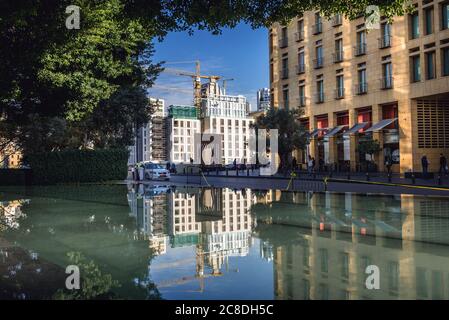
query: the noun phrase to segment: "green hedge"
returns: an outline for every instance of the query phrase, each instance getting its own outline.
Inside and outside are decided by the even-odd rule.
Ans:
[[[23,169],[0,169],[0,184],[1,186],[5,186],[14,185],[14,186],[21,185],[25,185],[31,182],[31,170]]]
[[[127,176],[128,151],[125,149],[106,149],[102,150],[74,150],[28,155],[27,160],[33,172],[33,184],[45,184],[91,182],[98,182],[116,180],[124,180]]]

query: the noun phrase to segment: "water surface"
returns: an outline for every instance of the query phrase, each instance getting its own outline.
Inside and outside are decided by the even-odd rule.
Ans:
[[[178,187],[174,188],[137,185],[95,185],[22,188],[0,188],[0,299],[289,299],[448,299],[449,292],[449,199],[441,197],[397,196],[325,193],[217,189]],[[82,290],[70,291],[65,288],[65,270],[68,265],[78,265],[81,270]],[[380,269],[380,290],[366,289],[366,268],[371,264]]]

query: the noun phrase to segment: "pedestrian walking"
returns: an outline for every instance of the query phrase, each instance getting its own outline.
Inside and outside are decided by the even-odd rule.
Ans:
[[[440,154],[440,167],[439,171],[440,175],[444,172],[445,175],[448,175],[448,171],[447,158],[442,154]]]
[[[297,167],[297,161],[295,157],[293,157],[292,162],[292,170],[295,171],[296,171]]]
[[[309,154],[307,165],[307,170],[309,174],[311,174],[313,169],[313,160],[311,156]]]
[[[421,159],[422,169],[424,175],[427,175],[429,162],[426,155],[423,155]]]
[[[385,162],[385,165],[387,169],[387,173],[390,174],[391,172],[392,161],[391,160],[388,156]]]

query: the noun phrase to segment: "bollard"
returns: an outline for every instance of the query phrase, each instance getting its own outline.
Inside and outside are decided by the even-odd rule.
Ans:
[[[442,185],[442,180],[441,175],[442,174],[438,175],[438,185]]]
[[[219,170],[220,169],[216,168],[216,173],[217,177],[219,174]]]
[[[348,171],[347,179],[350,180],[351,178],[350,171]]]
[[[247,174],[248,178],[250,175],[250,171],[251,170],[247,169]]]
[[[388,174],[388,182],[390,182],[391,184],[392,180],[392,176],[390,172]]]
[[[236,172],[236,176],[239,176],[239,169],[237,167]]]
[[[415,176],[413,173],[411,177],[412,179],[412,184],[415,184],[416,183]]]
[[[225,169],[226,176],[228,176],[229,175],[228,168]]]
[[[370,176],[368,172],[366,174],[366,181],[370,181]]]

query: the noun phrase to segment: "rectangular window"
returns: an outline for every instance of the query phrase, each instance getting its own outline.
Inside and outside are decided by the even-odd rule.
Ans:
[[[383,76],[382,83],[383,86],[382,89],[389,89],[393,87],[392,68],[392,63],[390,62],[386,63],[385,62],[382,66],[382,72]]]
[[[317,96],[316,101],[317,103],[321,103],[324,102],[324,82],[323,80],[319,80],[318,82],[317,80]]]
[[[288,58],[284,58],[283,60],[282,58],[282,79],[287,79],[289,75],[288,66]]]
[[[327,249],[319,249],[321,272],[326,273],[328,272],[328,253]]]
[[[411,33],[410,35],[411,39],[415,39],[419,37],[419,16],[418,12],[416,12],[410,15],[410,21]]]
[[[411,69],[412,82],[417,82],[421,81],[421,73],[420,56],[418,55],[411,57]]]
[[[305,71],[305,56],[304,49],[302,49],[298,54],[298,68],[297,72],[298,74],[306,72]]]
[[[442,13],[442,29],[448,29],[449,27],[449,3],[445,3],[441,5]]]
[[[288,89],[284,89],[283,91],[283,95],[284,107],[286,110],[289,110],[289,91]]]
[[[299,86],[299,106],[305,106],[305,87],[306,86],[303,85]]]
[[[335,51],[334,62],[339,62],[343,61],[343,41],[342,39],[339,39],[335,40]]]
[[[358,70],[358,82],[359,80],[358,87],[358,94],[363,94],[367,92],[367,78],[366,69],[362,69]]]
[[[442,72],[443,76],[449,76],[449,47],[445,47],[447,48],[443,48],[441,52],[442,54]]]
[[[357,32],[357,42],[356,51],[356,55],[362,55],[366,53],[366,31],[359,31],[361,32]]]
[[[381,48],[391,47],[391,25],[388,23],[383,23],[381,26]]]
[[[425,31],[426,35],[432,34],[433,32],[433,18],[434,12],[433,7],[429,7],[424,10],[425,20]]]
[[[433,51],[431,52],[429,52],[425,53],[426,61],[426,80],[435,79],[435,52]]]
[[[339,99],[343,98],[344,96],[344,79],[343,75],[338,75],[336,78],[336,98]]]
[[[315,68],[321,68],[323,65],[323,48],[321,44],[321,41],[318,42],[318,46],[316,48],[316,55]]]

